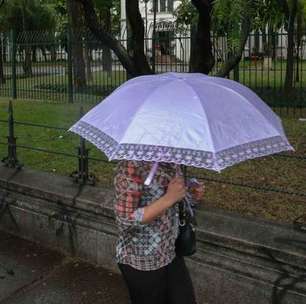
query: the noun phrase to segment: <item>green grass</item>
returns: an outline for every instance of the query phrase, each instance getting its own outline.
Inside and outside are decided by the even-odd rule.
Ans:
[[[66,130],[78,119],[80,111],[80,105],[76,104],[50,104],[28,101],[19,100],[14,102],[14,117],[16,121],[28,122],[65,128]],[[44,128],[40,128],[16,124],[15,129],[18,145],[27,146],[77,155],[77,148],[79,144],[79,138],[71,132]],[[68,157],[35,151],[18,147],[18,159],[28,167],[49,172],[55,172],[62,175],[68,175],[77,168],[77,158]],[[90,161],[90,166],[93,173],[104,170],[110,171],[112,165],[102,162]],[[90,156],[98,159],[106,160],[103,154],[89,143],[90,152]],[[7,101],[0,101],[0,120],[7,119]],[[5,123],[0,123],[0,142],[6,142],[7,127]],[[0,144],[0,158],[6,157],[6,147]],[[99,182],[110,183],[101,174]],[[84,104],[84,112],[89,110],[91,106]]]
[[[260,190],[253,190],[238,186],[206,181],[206,194],[204,198],[204,206],[220,208],[240,213],[240,214],[256,216],[262,218],[284,222],[290,222],[295,218],[306,212],[306,196],[302,197]],[[191,169],[189,173],[207,178],[220,179],[231,182],[246,183],[260,188],[265,187],[280,188],[286,190],[306,193],[306,160],[288,159],[275,156],[271,156],[245,162],[227,169],[220,174],[204,170]],[[69,128],[79,117],[79,104],[53,104],[35,101],[29,101],[15,100],[14,109],[15,120]],[[15,129],[18,145],[23,145],[74,154],[79,143],[79,137],[66,131],[24,126],[16,124]],[[17,149],[18,159],[28,167],[67,176],[77,168],[77,159],[19,148]],[[306,155],[306,122],[302,122],[292,115],[283,117],[283,123],[289,140],[297,151],[291,155]],[[90,161],[90,172],[97,176],[101,185],[108,186],[112,185],[113,164],[105,162]],[[0,119],[7,119],[8,100],[0,100]],[[92,145],[87,144],[90,149],[90,156],[106,160],[103,154]],[[0,142],[6,142],[7,130],[6,124],[0,122]],[[6,156],[6,146],[0,145],[0,159]],[[85,111],[89,110],[93,105],[84,104]],[[301,116],[306,117],[306,111],[300,111]]]
[[[263,65],[263,61],[259,61],[255,63],[245,60],[239,64],[239,78],[240,82],[250,87],[254,90],[265,100],[271,105],[276,106],[291,104],[306,106],[306,61],[301,62],[300,67],[300,81],[294,83],[295,89],[293,93],[289,96],[284,96],[282,89],[284,85],[286,69],[286,60],[276,60],[271,66],[267,67]],[[62,63],[50,64],[44,64],[41,63],[33,65],[41,72],[46,74],[29,77],[18,76],[17,81],[17,92],[18,98],[25,99],[38,99],[58,103],[67,102],[68,98],[68,79],[67,75],[55,74],[53,68],[58,67],[62,67]],[[93,72],[93,79],[87,83],[87,87],[81,90],[75,90],[73,99],[77,102],[96,102],[126,80],[126,74],[124,70],[109,72],[99,71]],[[0,85],[0,96],[11,97],[11,79],[8,79],[4,85]],[[169,69],[171,66],[164,66],[163,70]],[[170,69],[176,69],[174,64]],[[233,73],[229,76],[233,79]],[[219,66],[217,62],[216,69]]]
[[[17,96],[21,99],[36,99],[58,103],[64,103],[68,101],[68,75],[50,74],[46,74],[44,75],[40,75],[29,77],[23,77],[21,76],[17,77]],[[97,71],[92,74],[92,80],[87,83],[87,87],[83,89],[74,90],[74,101],[79,102],[96,102],[126,80],[126,73],[123,71],[114,71],[110,73],[102,71]],[[12,79],[7,79],[6,83],[0,85],[0,96],[5,97],[11,97]],[[42,68],[41,73],[45,70]]]

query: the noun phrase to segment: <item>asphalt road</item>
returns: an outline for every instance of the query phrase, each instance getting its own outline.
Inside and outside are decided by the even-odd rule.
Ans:
[[[111,272],[101,267],[95,266],[81,260],[65,256],[55,251],[46,249],[39,245],[16,237],[0,231],[0,304],[103,304],[128,304],[128,300],[127,291],[120,275]]]

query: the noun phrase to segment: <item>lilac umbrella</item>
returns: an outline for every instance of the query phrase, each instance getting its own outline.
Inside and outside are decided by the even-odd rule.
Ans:
[[[126,82],[74,124],[69,130],[80,135],[95,145],[106,154],[109,160],[117,159],[140,160],[158,162],[168,162],[218,171],[245,160],[293,149],[285,135],[280,118],[250,89],[234,81],[216,77],[211,77],[196,73],[163,73],[165,74],[143,76],[132,79]]]

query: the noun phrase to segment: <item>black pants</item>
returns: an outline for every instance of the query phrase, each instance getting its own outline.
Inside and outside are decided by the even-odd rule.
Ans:
[[[191,278],[185,264],[184,259],[180,257],[176,257],[170,264],[157,270],[149,271],[140,271],[128,265],[122,264],[118,264],[127,285],[129,291],[132,304],[196,304]]]

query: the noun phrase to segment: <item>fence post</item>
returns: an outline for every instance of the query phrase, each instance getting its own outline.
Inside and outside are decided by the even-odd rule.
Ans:
[[[156,71],[156,23],[157,5],[157,0],[153,0],[153,25],[152,42],[152,70],[154,74]]]
[[[9,112],[8,123],[8,127],[9,133],[7,137],[8,143],[8,156],[2,159],[2,161],[4,165],[10,168],[14,168],[21,169],[23,165],[18,161],[17,156],[16,142],[16,138],[14,134],[14,122],[13,109],[12,102],[10,99],[9,103],[9,107],[8,112]]]
[[[239,62],[234,68],[234,80],[238,82],[239,82]]]
[[[70,175],[73,179],[75,183],[79,183],[83,185],[86,184],[94,185],[96,180],[94,175],[90,174],[89,175],[88,163],[88,159],[89,149],[86,148],[85,144],[85,140],[84,138],[80,136],[80,144],[78,148],[77,146],[78,154],[78,170],[71,173],[71,175]],[[83,115],[83,108],[81,105],[80,112],[80,119]]]
[[[11,70],[12,76],[12,90],[11,95],[12,93],[12,98],[15,99],[17,98],[17,91],[16,66],[16,49],[17,51],[16,42],[16,31],[13,29],[10,34],[11,54],[11,58],[12,64],[11,68],[13,69]]]
[[[67,53],[68,67],[67,65],[68,71],[68,101],[69,103],[73,103],[73,71],[72,52],[72,34],[70,29],[68,29],[67,32]]]

